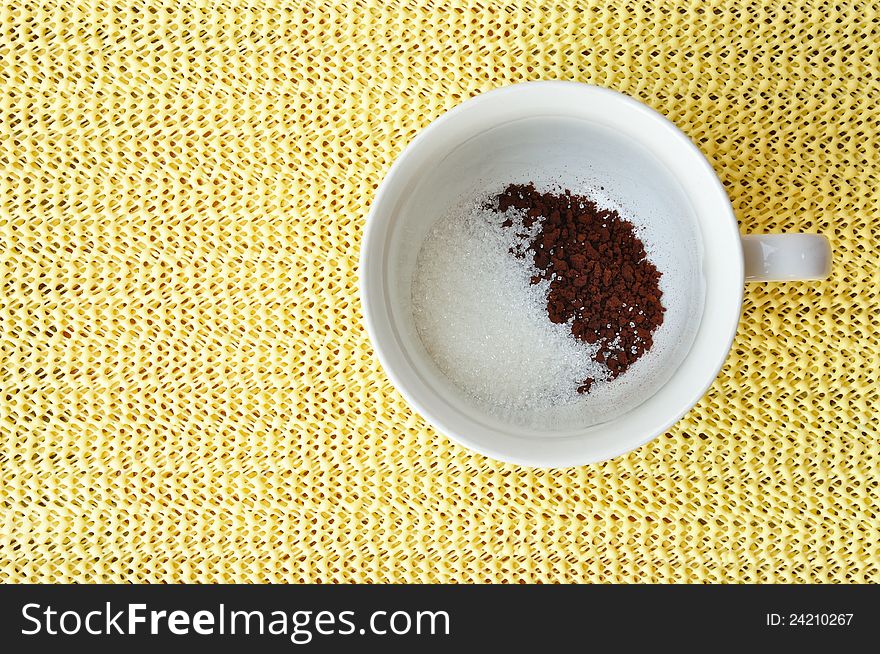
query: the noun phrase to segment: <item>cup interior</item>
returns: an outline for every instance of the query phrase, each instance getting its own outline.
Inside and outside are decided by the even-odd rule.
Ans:
[[[487,424],[533,437],[571,432],[611,420],[641,404],[670,378],[688,352],[700,322],[704,295],[701,236],[695,214],[681,185],[652,153],[625,133],[587,120],[557,115],[528,117],[494,126],[446,152],[438,149],[435,160],[405,197],[394,223],[388,255],[390,305],[398,335],[416,368],[460,410]],[[461,210],[462,204],[480,203],[510,183],[533,183],[583,194],[635,221],[653,259],[664,272],[660,282],[667,310],[663,324],[654,335],[654,347],[617,380],[595,387],[588,397],[559,397],[542,409],[505,407],[494,412],[443,374],[442,356],[431,356],[442,351],[445,333],[419,331],[412,318],[413,276],[423,241],[436,222]],[[494,335],[518,361],[530,357],[536,344],[514,342],[501,333]],[[459,315],[447,319],[467,322],[467,316]]]
[[[738,232],[726,197],[709,165],[689,141],[663,118],[627,97],[596,87],[564,83],[535,83],[510,87],[473,99],[434,123],[409,146],[385,180],[372,209],[362,253],[362,291],[368,328],[381,361],[398,389],[423,416],[452,438],[495,458],[533,465],[567,465],[601,460],[647,441],[694,404],[714,377],[729,347],[741,302],[742,263]],[[412,312],[412,280],[422,243],[437,220],[469,198],[478,199],[508,183],[533,182],[591,194],[601,204],[617,208],[624,217],[639,217],[643,240],[669,263],[660,287],[676,305],[663,322],[662,355],[642,365],[642,377],[628,387],[629,398],[609,397],[599,404],[611,408],[597,417],[553,408],[554,419],[528,425],[488,412],[446,377],[429,354],[416,329]],[[716,295],[726,283],[728,299],[720,301]],[[723,306],[725,315],[709,312]]]

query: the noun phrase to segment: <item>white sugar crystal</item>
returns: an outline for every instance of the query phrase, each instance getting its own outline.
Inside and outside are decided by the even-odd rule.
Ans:
[[[534,233],[538,225],[525,230],[515,210],[501,215],[475,201],[440,220],[429,233],[418,256],[412,291],[414,318],[421,341],[439,368],[453,383],[494,414],[527,422],[530,414],[545,412],[560,402],[569,403],[578,400],[577,388],[588,378],[605,379],[608,369],[591,359],[597,348],[573,338],[568,324],[553,324],[549,319],[546,306],[549,281],[531,285],[530,279],[536,272],[528,252],[522,260],[510,253],[510,249],[521,250],[523,243],[515,234]],[[507,217],[515,222],[510,228],[500,226]]]

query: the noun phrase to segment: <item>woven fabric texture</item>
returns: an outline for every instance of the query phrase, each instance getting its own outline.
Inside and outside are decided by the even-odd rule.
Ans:
[[[381,582],[878,582],[878,360],[880,356],[880,195],[880,2],[655,3],[319,2],[74,2],[6,3],[0,9],[0,246],[2,362],[0,580],[42,582]],[[636,451],[601,465],[550,471],[499,464],[448,442],[409,409],[380,369],[362,325],[356,279],[360,240],[373,191],[401,149],[428,123],[470,96],[507,84],[532,79],[572,79],[604,85],[639,98],[681,126],[713,162],[733,202],[743,232],[807,231],[827,234],[834,248],[834,272],[826,283],[748,285],[739,333],[722,373],[699,405],[668,433]]]

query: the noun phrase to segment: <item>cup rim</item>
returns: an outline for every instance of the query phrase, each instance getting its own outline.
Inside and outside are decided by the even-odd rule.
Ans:
[[[363,311],[363,321],[376,356],[389,379],[408,404],[438,432],[469,449],[499,461],[531,467],[561,468],[596,463],[616,457],[638,448],[662,434],[678,421],[698,403],[715,380],[729,354],[738,326],[743,297],[744,265],[738,225],[727,195],[714,169],[699,148],[671,121],[635,98],[602,86],[566,81],[532,81],[505,86],[472,97],[446,112],[422,129],[396,158],[377,189],[370,208],[361,242],[359,265],[359,293]],[[729,271],[728,278],[737,282],[739,290],[725,312],[731,318],[725,332],[716,333],[717,359],[703,366],[702,383],[694,386],[689,398],[638,438],[621,441],[618,447],[607,447],[598,452],[581,451],[577,455],[548,453],[538,446],[527,456],[490,447],[450,427],[445,419],[419,399],[406,384],[385,349],[386,345],[379,335],[378,316],[369,294],[371,264],[375,248],[369,246],[377,239],[377,214],[385,207],[390,190],[408,162],[431,135],[443,126],[484,103],[497,102],[502,96],[536,92],[562,90],[611,100],[645,116],[658,127],[670,132],[678,145],[684,147],[704,174],[704,181],[711,181],[711,192],[717,195],[719,214],[713,218],[724,221],[723,228],[731,228],[736,237],[730,239],[734,269]],[[676,177],[687,188],[687,181]],[[702,228],[704,220],[697,216]]]

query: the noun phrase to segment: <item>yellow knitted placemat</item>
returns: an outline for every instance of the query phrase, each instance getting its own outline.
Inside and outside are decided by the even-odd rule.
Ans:
[[[880,166],[880,4],[873,2],[660,3],[320,2],[90,2],[6,3],[0,11],[0,183],[2,402],[0,581],[562,582],[567,581],[879,582],[878,425]],[[547,472],[501,464],[452,445],[411,412],[378,366],[363,328],[356,281],[359,244],[372,194],[391,162],[422,127],[469,96],[507,84],[532,79],[572,79],[604,85],[640,98],[680,125],[712,160],[732,199],[743,232],[804,231],[825,233],[832,241],[836,267],[827,283],[749,285],[733,353],[708,395],[669,433],[625,457],[600,465]]]

